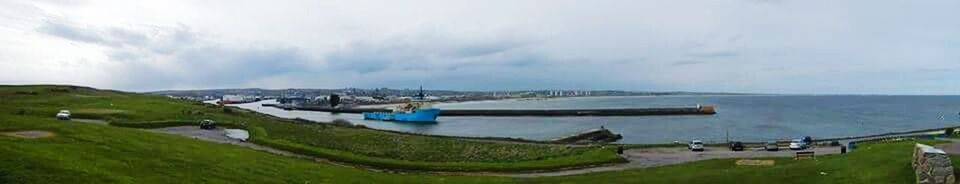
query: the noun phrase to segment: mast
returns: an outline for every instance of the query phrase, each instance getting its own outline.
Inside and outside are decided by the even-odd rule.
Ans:
[[[425,95],[423,92],[422,84],[419,88],[419,91],[416,97],[420,100],[425,100]]]

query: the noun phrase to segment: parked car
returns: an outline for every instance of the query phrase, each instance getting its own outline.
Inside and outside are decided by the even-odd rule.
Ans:
[[[805,142],[800,139],[792,139],[789,145],[789,149],[794,150],[802,150],[807,148],[807,146]]]
[[[772,141],[764,144],[764,149],[767,151],[779,151],[779,147],[777,143],[778,142]]]
[[[704,145],[702,141],[700,140],[692,140],[688,145],[688,149],[692,150],[693,151],[704,151]]]
[[[732,142],[730,142],[729,145],[730,150],[735,151],[742,151],[744,150],[744,146],[742,142],[736,141]]]
[[[62,110],[56,114],[56,118],[62,120],[70,120],[71,112],[67,110]]]
[[[199,124],[201,129],[209,130],[214,129],[216,128],[215,121],[207,119],[203,120],[201,120]]]

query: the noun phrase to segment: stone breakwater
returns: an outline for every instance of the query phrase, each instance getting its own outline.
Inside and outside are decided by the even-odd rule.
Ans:
[[[956,180],[953,170],[952,162],[947,154],[943,151],[927,145],[921,144],[916,144],[913,155],[913,160],[912,165],[916,173],[916,180],[918,184],[953,184]]]
[[[608,143],[617,141],[622,139],[622,135],[613,133],[614,132],[604,128],[599,129],[593,129],[585,131],[575,134],[554,139],[547,141],[551,143],[564,144],[585,144],[604,143]]]
[[[445,109],[440,111],[440,116],[638,116],[661,115],[712,115],[717,113],[715,105],[705,105],[703,106],[663,108],[628,108],[606,109]],[[264,106],[281,108],[287,110],[296,110],[315,111],[339,113],[387,112],[392,110],[380,108],[332,108],[324,106],[292,106],[273,104],[263,104]]]

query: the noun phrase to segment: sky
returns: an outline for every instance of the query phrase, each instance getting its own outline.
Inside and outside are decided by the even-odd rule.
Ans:
[[[142,0],[132,1],[40,0],[0,0],[0,84],[66,84],[132,91],[232,88],[414,88],[467,90],[585,89],[820,94],[960,94],[960,4],[958,0],[903,1],[899,0],[732,0],[608,1],[521,0],[351,1]]]

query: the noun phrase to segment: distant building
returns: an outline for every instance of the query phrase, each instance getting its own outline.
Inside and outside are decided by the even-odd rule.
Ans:
[[[258,100],[258,98],[254,96],[238,95],[223,95],[220,100],[220,102],[225,104],[242,103],[246,103],[253,102]]]

